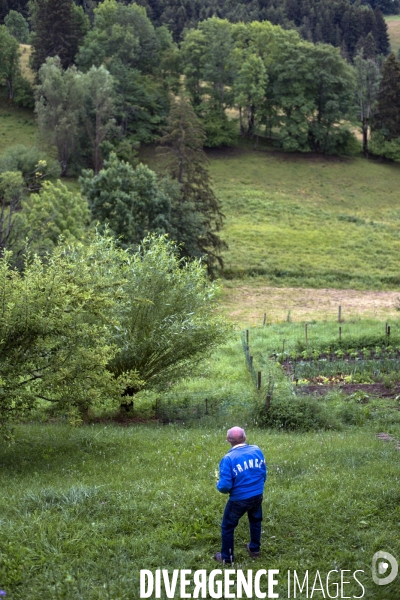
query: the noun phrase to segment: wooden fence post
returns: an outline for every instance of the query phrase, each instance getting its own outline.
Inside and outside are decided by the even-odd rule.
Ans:
[[[257,382],[257,389],[260,390],[261,388],[261,373],[262,372],[258,371]]]
[[[266,324],[267,315],[268,314],[264,313],[263,324],[264,327]]]
[[[342,321],[342,309],[341,305],[339,305],[338,310],[338,322],[341,323]]]
[[[305,336],[306,344],[308,344],[308,325],[306,322],[305,327]]]
[[[339,327],[339,341],[341,341],[342,335],[342,329],[343,328]]]

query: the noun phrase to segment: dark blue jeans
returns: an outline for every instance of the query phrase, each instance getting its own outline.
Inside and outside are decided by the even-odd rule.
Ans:
[[[234,558],[234,531],[241,517],[247,512],[250,529],[250,542],[249,549],[253,552],[260,552],[262,513],[262,495],[258,495],[247,499],[234,501],[228,500],[226,505],[221,526],[222,542],[222,547],[221,554],[223,559],[227,562],[233,562]]]

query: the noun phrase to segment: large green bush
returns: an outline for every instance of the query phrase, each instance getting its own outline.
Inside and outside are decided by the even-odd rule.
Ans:
[[[309,397],[294,397],[273,398],[269,409],[264,406],[257,406],[256,413],[256,420],[259,425],[283,430],[294,431],[309,431],[319,429],[335,429],[339,427],[338,421],[331,415],[326,406],[320,403],[316,399]]]

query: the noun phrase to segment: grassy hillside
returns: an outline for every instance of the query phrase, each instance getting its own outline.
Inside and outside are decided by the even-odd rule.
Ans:
[[[223,235],[230,247],[224,256],[226,277],[238,278],[250,276],[262,276],[264,283],[271,284],[316,287],[342,287],[364,289],[395,289],[400,283],[400,205],[399,201],[400,169],[398,165],[380,163],[359,158],[345,159],[287,155],[263,152],[233,150],[228,152],[211,152],[211,171],[216,192],[222,201],[226,224]]]
[[[400,169],[398,165],[357,158],[327,158],[311,155],[290,155],[271,151],[237,148],[229,150],[209,152],[211,172],[216,192],[221,199],[226,219],[223,235],[230,248],[224,253],[225,269],[223,275],[226,279],[243,280],[265,285],[317,288],[327,287],[369,290],[396,289],[400,283],[400,207],[399,203]],[[32,112],[10,107],[4,99],[0,104],[0,153],[10,146],[19,143],[30,145],[37,143],[37,130]],[[154,147],[143,151],[142,159],[162,171],[159,160],[154,155]]]
[[[37,144],[38,136],[38,132],[34,114],[29,110],[12,106],[4,96],[0,94],[0,155],[9,147],[21,144],[31,146]]]
[[[396,55],[400,47],[400,14],[395,16],[391,16],[384,18],[387,23],[390,42],[392,53],[393,51]]]

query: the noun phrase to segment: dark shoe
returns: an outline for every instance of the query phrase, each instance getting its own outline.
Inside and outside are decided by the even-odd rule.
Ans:
[[[246,549],[250,556],[255,559],[260,557],[261,554],[260,551],[256,552],[251,551],[250,548],[250,543],[246,543]]]
[[[214,556],[213,558],[218,562],[224,565],[232,565],[232,567],[234,563],[223,559],[222,556],[221,552],[217,552]]]

